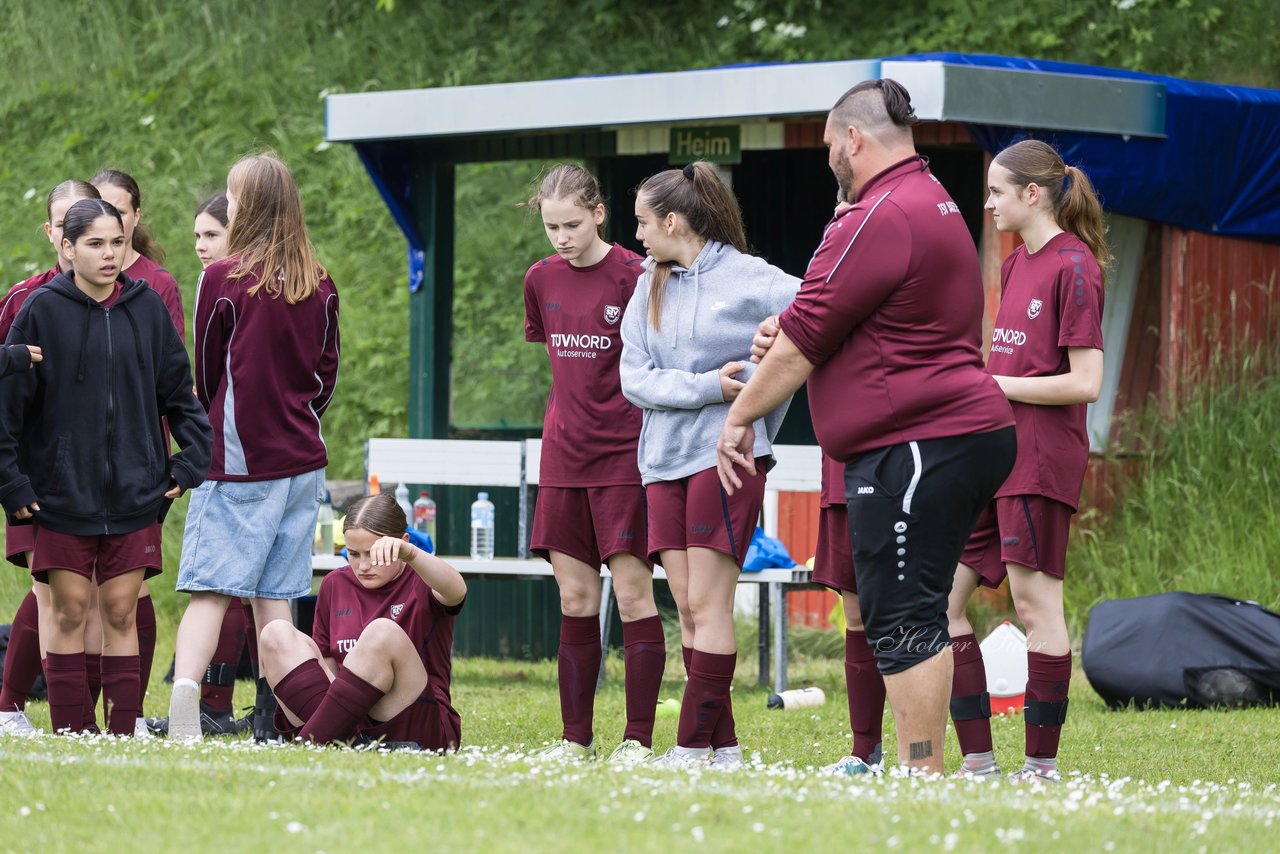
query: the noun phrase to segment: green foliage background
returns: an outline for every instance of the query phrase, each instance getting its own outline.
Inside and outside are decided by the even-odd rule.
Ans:
[[[227,167],[245,151],[271,147],[292,164],[302,188],[312,237],[343,295],[343,375],[325,427],[333,453],[331,476],[352,477],[360,470],[360,443],[365,436],[403,434],[406,424],[407,338],[404,242],[350,148],[324,145],[324,94],[701,67],[740,62],[837,59],[936,50],[983,51],[1089,62],[1233,82],[1274,85],[1280,77],[1280,38],[1274,25],[1274,0],[1241,0],[1230,5],[1194,0],[939,0],[889,5],[868,0],[690,0],[680,3],[589,0],[508,4],[425,0],[299,0],[287,4],[226,0],[66,0],[57,3],[6,0],[0,56],[0,281],[7,285],[52,265],[52,252],[41,234],[44,195],[56,182],[110,165],[132,172],[144,188],[144,217],[169,253],[168,266],[182,284],[189,312],[199,268],[191,248],[191,213],[199,199],[222,186]],[[460,169],[455,350],[454,423],[466,425],[538,424],[548,382],[545,360],[522,340],[519,289],[524,268],[545,251],[540,228],[515,206],[542,164],[516,163]]]

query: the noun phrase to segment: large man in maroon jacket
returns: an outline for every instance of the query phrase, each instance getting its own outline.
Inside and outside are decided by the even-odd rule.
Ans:
[[[983,365],[980,348],[983,295],[977,252],[959,210],[915,150],[910,126],[915,120],[907,91],[892,79],[861,83],[843,95],[829,114],[824,137],[831,167],[851,207],[837,212],[810,264],[796,302],[779,316],[777,338],[730,411],[719,446],[721,480],[730,492],[741,483],[735,465],[754,475],[751,423],[807,381],[814,428],[824,452],[846,465],[845,492],[862,617],[896,718],[899,763],[924,772],[939,773],[953,670],[945,610],[955,566],[978,515],[1007,475],[1016,453],[1011,407]]]

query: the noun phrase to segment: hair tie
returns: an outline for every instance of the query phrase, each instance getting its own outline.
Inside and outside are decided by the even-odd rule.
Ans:
[[[694,180],[695,172],[694,165],[691,163],[685,165],[682,170],[683,176],[690,181]]]
[[[1064,195],[1069,192],[1073,181],[1072,182],[1071,166],[1066,166],[1064,170],[1064,177],[1062,185],[1062,194]]]

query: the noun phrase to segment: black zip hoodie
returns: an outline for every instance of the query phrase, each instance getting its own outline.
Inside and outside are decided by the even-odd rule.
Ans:
[[[7,343],[41,345],[45,359],[28,372],[0,381],[0,500],[14,525],[13,513],[35,501],[41,507],[34,520],[53,531],[80,536],[129,533],[162,521],[170,503],[163,495],[176,481],[185,491],[203,482],[210,463],[212,432],[205,412],[195,396],[188,357],[163,301],[144,281],[118,276],[122,291],[112,305],[106,308],[79,290],[65,271],[27,298],[7,337]],[[165,417],[181,451],[170,459],[161,418]]]

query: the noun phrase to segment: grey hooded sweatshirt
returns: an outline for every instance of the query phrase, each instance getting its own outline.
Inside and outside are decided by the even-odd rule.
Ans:
[[[674,265],[664,290],[659,329],[649,323],[649,292],[654,260],[649,257],[622,320],[621,384],[624,395],[644,412],[637,457],[643,483],[677,480],[716,466],[716,446],[731,404],[723,400],[718,371],[729,361],[744,361],[748,367],[735,377],[744,383],[756,367],[749,362],[751,341],[761,320],[780,312],[793,301],[801,281],[758,258],[712,240],[705,245],[689,269]],[[771,445],[789,405],[790,399],[755,423],[754,456],[758,458],[771,454]]]

